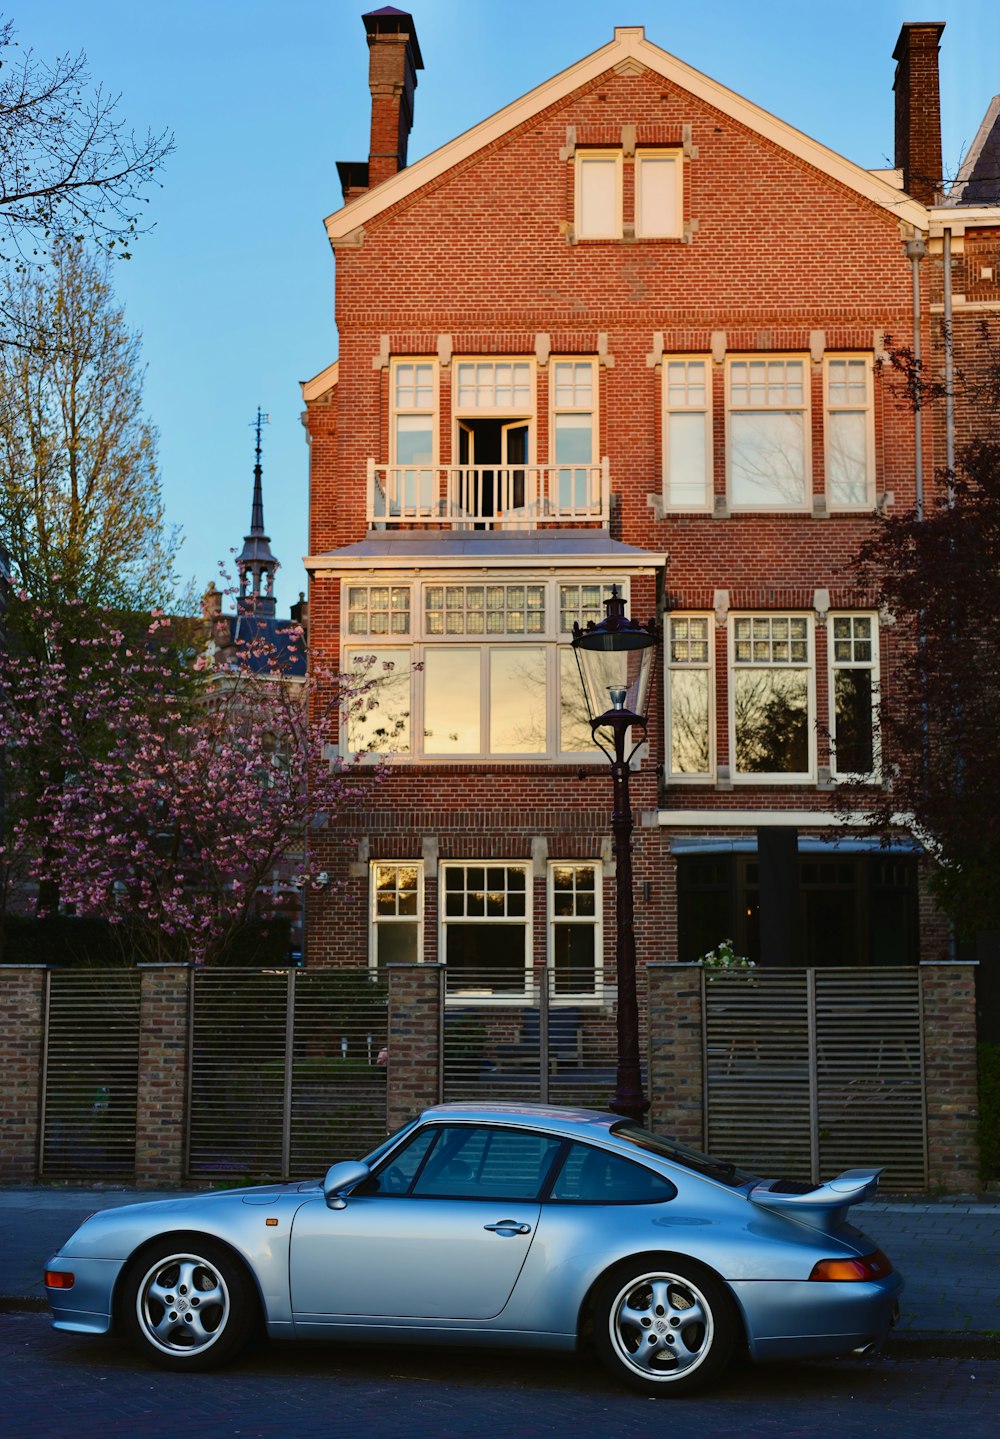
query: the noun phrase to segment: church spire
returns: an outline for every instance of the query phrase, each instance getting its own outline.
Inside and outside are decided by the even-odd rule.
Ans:
[[[261,429],[270,419],[258,407],[255,425],[256,437],[253,499],[249,534],[245,536],[243,548],[236,561],[240,582],[238,605],[238,613],[253,614],[261,618],[275,618],[276,600],[273,593],[274,575],[280,564],[271,552],[269,539],[264,528],[262,488]]]

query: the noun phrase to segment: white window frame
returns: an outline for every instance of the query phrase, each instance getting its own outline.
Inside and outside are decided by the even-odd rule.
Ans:
[[[875,479],[874,364],[872,354],[864,352],[832,352],[824,356],[823,383],[824,407],[824,450],[825,480],[827,507],[832,512],[849,513],[866,512],[874,509],[876,492]],[[866,470],[865,497],[859,504],[838,503],[834,497],[831,470],[832,449],[830,441],[833,428],[831,417],[841,413],[857,413],[864,412],[865,424]],[[855,403],[833,403],[830,392],[830,377],[832,364],[839,363],[863,363],[865,378],[865,402],[860,406]]]
[[[665,702],[665,769],[670,784],[703,784],[714,780],[716,773],[715,674],[715,617],[713,613],[678,611],[665,616],[664,631],[665,660],[664,665]],[[672,721],[673,717],[672,694],[673,675],[678,671],[687,672],[693,670],[707,674],[708,767],[705,771],[689,772],[673,769]],[[703,621],[707,628],[707,657],[705,661],[674,660],[674,621]]]
[[[406,749],[361,754],[364,762],[455,764],[485,765],[498,763],[562,764],[599,764],[607,762],[596,745],[570,751],[560,750],[562,654],[571,650],[571,631],[561,628],[571,617],[603,619],[602,603],[584,612],[582,592],[579,607],[562,608],[562,589],[591,587],[602,593],[615,584],[627,602],[630,592],[629,579],[618,573],[557,572],[540,580],[537,572],[499,571],[487,578],[453,571],[385,580],[388,586],[410,585],[411,634],[360,635],[349,633],[348,588],[373,582],[367,573],[362,581],[346,576],[341,581],[341,660],[344,673],[351,673],[355,656],[372,657],[368,672],[377,680],[386,662],[398,668],[404,655],[410,670]],[[543,650],[545,668],[545,750],[537,752],[489,752],[490,705],[490,651],[515,647]],[[427,654],[442,647],[475,651],[480,657],[480,750],[474,753],[428,753],[424,737],[426,685],[424,670]],[[534,586],[545,585],[544,629],[529,632],[527,608],[524,631],[489,633],[431,633],[426,622],[426,592],[439,586],[488,587]],[[342,753],[352,753],[346,714],[342,718]]]
[[[531,1004],[534,1000],[533,933],[534,913],[534,880],[532,862],[497,857],[489,859],[459,857],[440,861],[438,880],[438,954],[445,971],[445,1006],[467,1006],[472,999],[477,1005]],[[450,989],[447,978],[448,951],[447,932],[448,923],[474,923],[478,922],[524,928],[524,983],[521,990],[504,990],[499,993],[477,988],[455,991]],[[447,911],[447,876],[450,871],[471,868],[519,870],[525,875],[525,913],[523,917],[489,916],[448,916]]]
[[[535,357],[527,354],[478,354],[465,353],[453,356],[452,409],[454,418],[503,416],[534,422],[537,410],[537,370]],[[494,371],[494,404],[485,405],[475,402],[470,404],[461,402],[461,368],[468,365],[491,367]],[[527,370],[528,380],[527,404],[521,407],[516,403],[512,386],[511,403],[498,405],[495,401],[495,371],[500,366],[519,366]]]
[[[679,354],[665,355],[662,359],[662,463],[664,508],[670,512],[709,513],[714,510],[713,385],[713,363],[710,355]],[[705,457],[705,468],[703,477],[704,499],[700,504],[683,503],[673,500],[671,490],[670,417],[674,414],[694,415],[703,414]],[[679,404],[670,402],[670,366],[685,366],[684,383],[685,392],[689,388],[688,366],[702,364],[704,371],[704,400],[702,404]]]
[[[546,907],[548,930],[546,959],[550,998],[553,1005],[581,1005],[602,1003],[604,995],[604,970],[603,867],[600,861],[576,859],[549,860],[547,868],[547,884]],[[557,994],[555,988],[555,933],[558,925],[585,925],[592,928],[594,936],[594,981],[592,990],[575,990]],[[555,912],[555,873],[559,868],[590,869],[594,875],[595,916],[557,916]]]
[[[811,362],[808,353],[751,353],[728,355],[725,362],[726,447],[727,497],[731,512],[780,513],[806,513],[812,510],[811,400]],[[791,413],[801,415],[802,445],[802,496],[794,502],[763,502],[736,499],[733,466],[734,451],[733,430],[733,416],[740,414],[768,414]],[[733,373],[738,365],[799,364],[802,372],[802,403],[795,405],[790,404],[778,405],[740,403],[733,402]]]
[[[410,464],[398,461],[396,421],[400,416],[429,416],[432,439],[432,465],[437,466],[439,457],[440,372],[437,357],[424,355],[399,355],[390,358],[389,399],[390,414],[389,435],[389,464],[395,467],[411,468]],[[401,369],[426,365],[431,371],[432,401],[430,406],[416,405],[401,405],[397,403],[398,376]]]
[[[677,239],[683,237],[683,150],[676,148],[641,148],[636,150],[634,164],[635,206],[635,233],[637,239]],[[644,166],[651,162],[661,164],[666,161],[672,162],[673,171],[673,223],[671,228],[662,230],[644,226],[642,220],[642,175]]]
[[[388,487],[391,494],[401,494],[401,475],[408,476],[407,482],[402,488],[402,505],[406,511],[420,514],[435,513],[439,497],[440,427],[440,367],[436,357],[424,355],[401,355],[391,357],[389,372],[389,470],[397,473]],[[398,459],[397,422],[400,418],[428,416],[431,438],[431,460],[427,463],[410,463]],[[398,371],[408,367],[429,366],[431,370],[432,393],[430,406],[397,404]]]
[[[400,859],[376,859],[369,862],[369,926],[368,949],[369,967],[373,975],[378,975],[378,932],[380,927],[401,924],[415,924],[417,929],[416,950],[416,963],[424,963],[424,865],[422,860]],[[416,890],[417,912],[415,916],[403,915],[382,915],[378,914],[376,877],[378,869],[395,868],[414,868],[417,872]]]
[[[561,471],[588,470],[588,490],[584,511],[588,506],[592,513],[599,506],[601,478],[598,470],[600,449],[600,416],[599,407],[600,373],[596,357],[576,355],[551,356],[549,367],[550,373],[548,452],[549,494],[558,494]],[[590,458],[585,462],[559,461],[557,457],[557,437],[558,417],[562,415],[589,415],[591,419],[591,445]],[[560,365],[587,366],[591,375],[591,401],[588,405],[558,404],[557,370]],[[597,488],[596,496],[591,490],[595,484]],[[575,480],[572,488],[575,495]]]
[[[881,754],[878,725],[880,678],[879,616],[877,612],[864,610],[829,611],[827,622],[827,650],[830,756],[830,777],[837,780],[876,779],[881,775]],[[869,671],[871,678],[872,768],[866,772],[839,769],[836,757],[836,675],[839,670],[859,669]],[[861,638],[853,634],[853,622],[861,618],[870,622],[871,655],[869,660],[837,659],[836,621],[846,619],[852,621],[851,647]]]
[[[730,613],[728,628],[728,708],[730,772],[733,785],[800,785],[814,783],[816,778],[816,657],[814,612],[790,611],[773,612],[756,610]],[[736,662],[737,620],[756,620],[805,620],[807,653],[805,662],[785,663],[773,660],[759,668],[805,671],[807,680],[807,769],[799,772],[741,772],[737,767],[736,677],[738,670],[754,670],[753,662]]]
[[[574,231],[576,239],[581,241],[621,239],[623,234],[623,157],[621,149],[577,148],[574,159]],[[587,163],[614,163],[615,193],[613,211],[609,228],[588,232],[583,229],[583,174]]]

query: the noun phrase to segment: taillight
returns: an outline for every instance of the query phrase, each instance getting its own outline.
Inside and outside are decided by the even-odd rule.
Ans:
[[[892,1272],[892,1264],[884,1253],[877,1251],[862,1258],[828,1259],[817,1262],[809,1276],[810,1280],[829,1281],[865,1281],[882,1278]]]
[[[44,1276],[45,1287],[68,1290],[74,1286],[75,1278],[73,1273],[67,1272],[46,1270]]]

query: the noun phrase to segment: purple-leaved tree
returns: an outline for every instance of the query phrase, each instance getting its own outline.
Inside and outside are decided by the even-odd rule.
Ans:
[[[215,655],[196,621],[172,621],[157,611],[138,627],[106,612],[69,628],[32,606],[31,627],[45,631],[47,653],[0,656],[0,743],[4,748],[9,815],[0,864],[37,886],[39,918],[45,917],[45,895],[57,895],[61,910],[108,920],[127,959],[211,964],[228,952],[250,919],[269,919],[289,896],[288,880],[300,889],[327,882],[316,873],[315,841],[322,830],[326,852],[339,815],[378,779],[379,766],[339,758],[331,744],[343,707],[368,706],[370,686],[335,674],[292,681],[285,672],[301,636],[279,656],[263,635]]]

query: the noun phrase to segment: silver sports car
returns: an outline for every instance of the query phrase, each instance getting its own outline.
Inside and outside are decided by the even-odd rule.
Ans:
[[[665,1139],[611,1113],[537,1106],[451,1104],[429,1109],[363,1161],[334,1164],[322,1182],[269,1185],[106,1210],[89,1217],[48,1264],[45,1281],[56,1328],[85,1333],[119,1331],[155,1363],[177,1370],[207,1369],[232,1359],[261,1328],[270,1336],[538,1347],[563,1351],[590,1342],[617,1377],[650,1395],[680,1394],[715,1379],[738,1349],[758,1360],[832,1356],[881,1344],[896,1317],[902,1280],[871,1240],[847,1223],[848,1208],[876,1192],[879,1170],[851,1170],[822,1185],[763,1180]]]

